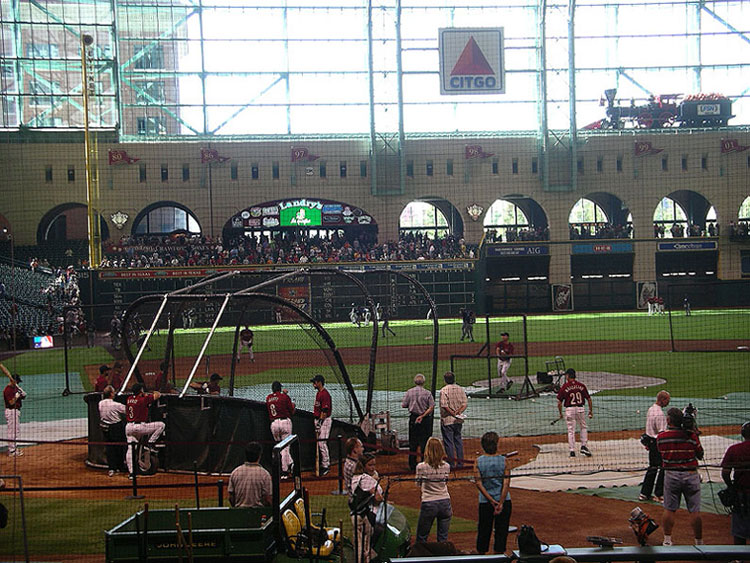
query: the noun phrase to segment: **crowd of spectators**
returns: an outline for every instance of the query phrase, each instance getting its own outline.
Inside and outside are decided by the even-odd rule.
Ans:
[[[506,242],[529,241],[545,241],[549,240],[549,230],[548,226],[538,227],[529,226],[520,228],[512,227],[494,228],[487,231],[486,239],[490,242],[497,243]]]
[[[712,222],[708,222],[705,228],[693,223],[686,224],[675,222],[669,229],[672,238],[699,237],[707,236],[714,237],[719,235],[719,227],[718,223]],[[664,238],[666,233],[666,224],[654,222],[654,238]]]
[[[451,235],[435,238],[419,233],[405,233],[395,242],[378,243],[374,234],[362,233],[356,236],[334,233],[328,238],[288,232],[271,236],[231,238],[225,246],[223,241],[203,236],[125,236],[117,243],[108,241],[105,245],[101,268],[144,268],[159,267],[286,264],[458,259],[476,257],[475,245],[467,245],[464,239]]]
[[[729,226],[730,232],[730,240],[745,240],[750,238],[750,220],[741,220],[736,223],[731,222]]]
[[[632,224],[625,224],[627,225],[606,223],[573,223],[569,225],[570,240],[593,239],[624,239],[633,237],[633,229]]]

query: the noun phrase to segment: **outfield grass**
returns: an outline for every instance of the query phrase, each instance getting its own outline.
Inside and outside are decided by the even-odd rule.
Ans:
[[[567,366],[586,371],[602,371],[665,378],[674,392],[691,396],[719,396],[734,391],[748,391],[748,383],[736,375],[747,371],[750,363],[749,355],[733,352],[691,353],[647,352],[631,354],[596,354],[598,343],[627,340],[663,340],[669,338],[669,320],[667,316],[651,317],[641,312],[529,315],[527,325],[529,342],[589,341],[592,354],[570,355],[563,346],[555,353],[564,357]],[[394,321],[390,324],[398,336],[380,339],[375,389],[403,390],[410,387],[414,373],[432,374],[430,362],[390,362],[388,349],[392,346],[429,345],[432,341],[432,322],[424,320]],[[750,310],[697,310],[690,318],[680,314],[671,316],[677,337],[688,339],[747,339],[750,335]],[[256,327],[255,352],[318,350],[318,343],[295,325],[269,325]],[[64,353],[62,349],[24,352],[6,362],[9,368],[23,374],[46,373],[64,373]],[[324,324],[339,349],[370,346],[372,327],[357,328],[348,323]],[[111,356],[102,347],[70,349],[68,355],[70,372],[84,373],[84,366],[112,362]],[[206,338],[206,328],[177,332],[175,355],[194,358]],[[226,355],[233,349],[234,329],[223,327],[218,329],[206,351],[207,355]],[[239,375],[235,385],[244,386],[288,379],[288,369],[272,369],[250,375]],[[497,339],[502,331],[509,331],[517,343],[522,332],[521,317],[491,318],[491,340]],[[456,368],[462,384],[488,377],[484,360],[461,361]],[[440,343],[457,343],[460,339],[460,322],[455,319],[442,319],[440,323]],[[368,369],[366,364],[346,364],[353,383],[361,386],[366,384]],[[153,336],[151,351],[144,354],[144,359],[162,359],[166,336],[162,333]],[[301,361],[294,378],[311,376],[320,369],[306,366]],[[545,369],[544,358],[529,358],[529,373]],[[606,392],[621,395],[651,394],[652,390],[632,389]],[[523,375],[523,361],[516,359],[511,369],[510,376]],[[483,319],[475,327],[475,338],[481,341],[485,334]],[[439,374],[450,368],[445,360],[438,365]],[[82,378],[84,389],[91,389],[90,380]]]
[[[653,340],[670,340],[669,316],[649,316],[642,312],[622,312],[618,313],[586,313],[558,315],[529,315],[527,321],[527,335],[530,342]],[[750,335],[750,310],[742,309],[724,310],[700,310],[687,317],[681,314],[672,315],[671,321],[676,339],[696,340],[711,339],[747,339]],[[268,325],[253,327],[255,333],[254,352],[312,349],[318,345],[303,334],[295,324],[283,325]],[[377,344],[382,347],[427,344],[432,341],[433,329],[432,321],[422,320],[391,321],[390,326],[396,333],[396,337],[380,338]],[[355,327],[350,323],[339,322],[322,324],[339,348],[370,346],[373,326]],[[521,316],[490,318],[490,338],[493,342],[499,339],[500,332],[507,331],[515,342],[522,340],[523,326]],[[178,330],[180,349],[198,351],[204,342],[208,329]],[[456,319],[440,319],[440,344],[460,342],[461,322]],[[234,328],[219,327],[210,344],[210,349],[228,353],[233,348]],[[479,318],[474,329],[475,339],[481,343],[486,333],[484,319]],[[165,337],[164,333],[152,336],[154,348],[159,348]]]

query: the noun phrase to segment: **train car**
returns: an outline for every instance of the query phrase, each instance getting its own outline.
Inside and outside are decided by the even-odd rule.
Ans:
[[[702,128],[726,126],[732,117],[732,103],[730,99],[720,94],[703,94],[689,95],[679,102],[682,94],[665,94],[658,96],[651,96],[646,104],[636,105],[633,99],[628,106],[617,105],[616,100],[617,89],[607,89],[600,103],[607,106],[606,113],[607,117],[583,127],[588,130],[603,129],[616,129],[635,128],[654,129],[679,126],[678,127]]]

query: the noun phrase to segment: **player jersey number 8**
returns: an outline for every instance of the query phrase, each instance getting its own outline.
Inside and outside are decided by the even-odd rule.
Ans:
[[[272,417],[277,417],[277,413],[275,404],[269,402],[268,407]]]

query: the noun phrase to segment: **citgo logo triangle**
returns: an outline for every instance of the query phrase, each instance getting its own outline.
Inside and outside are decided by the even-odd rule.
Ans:
[[[493,75],[494,71],[491,67],[472,35],[451,72],[451,76],[478,75]]]

